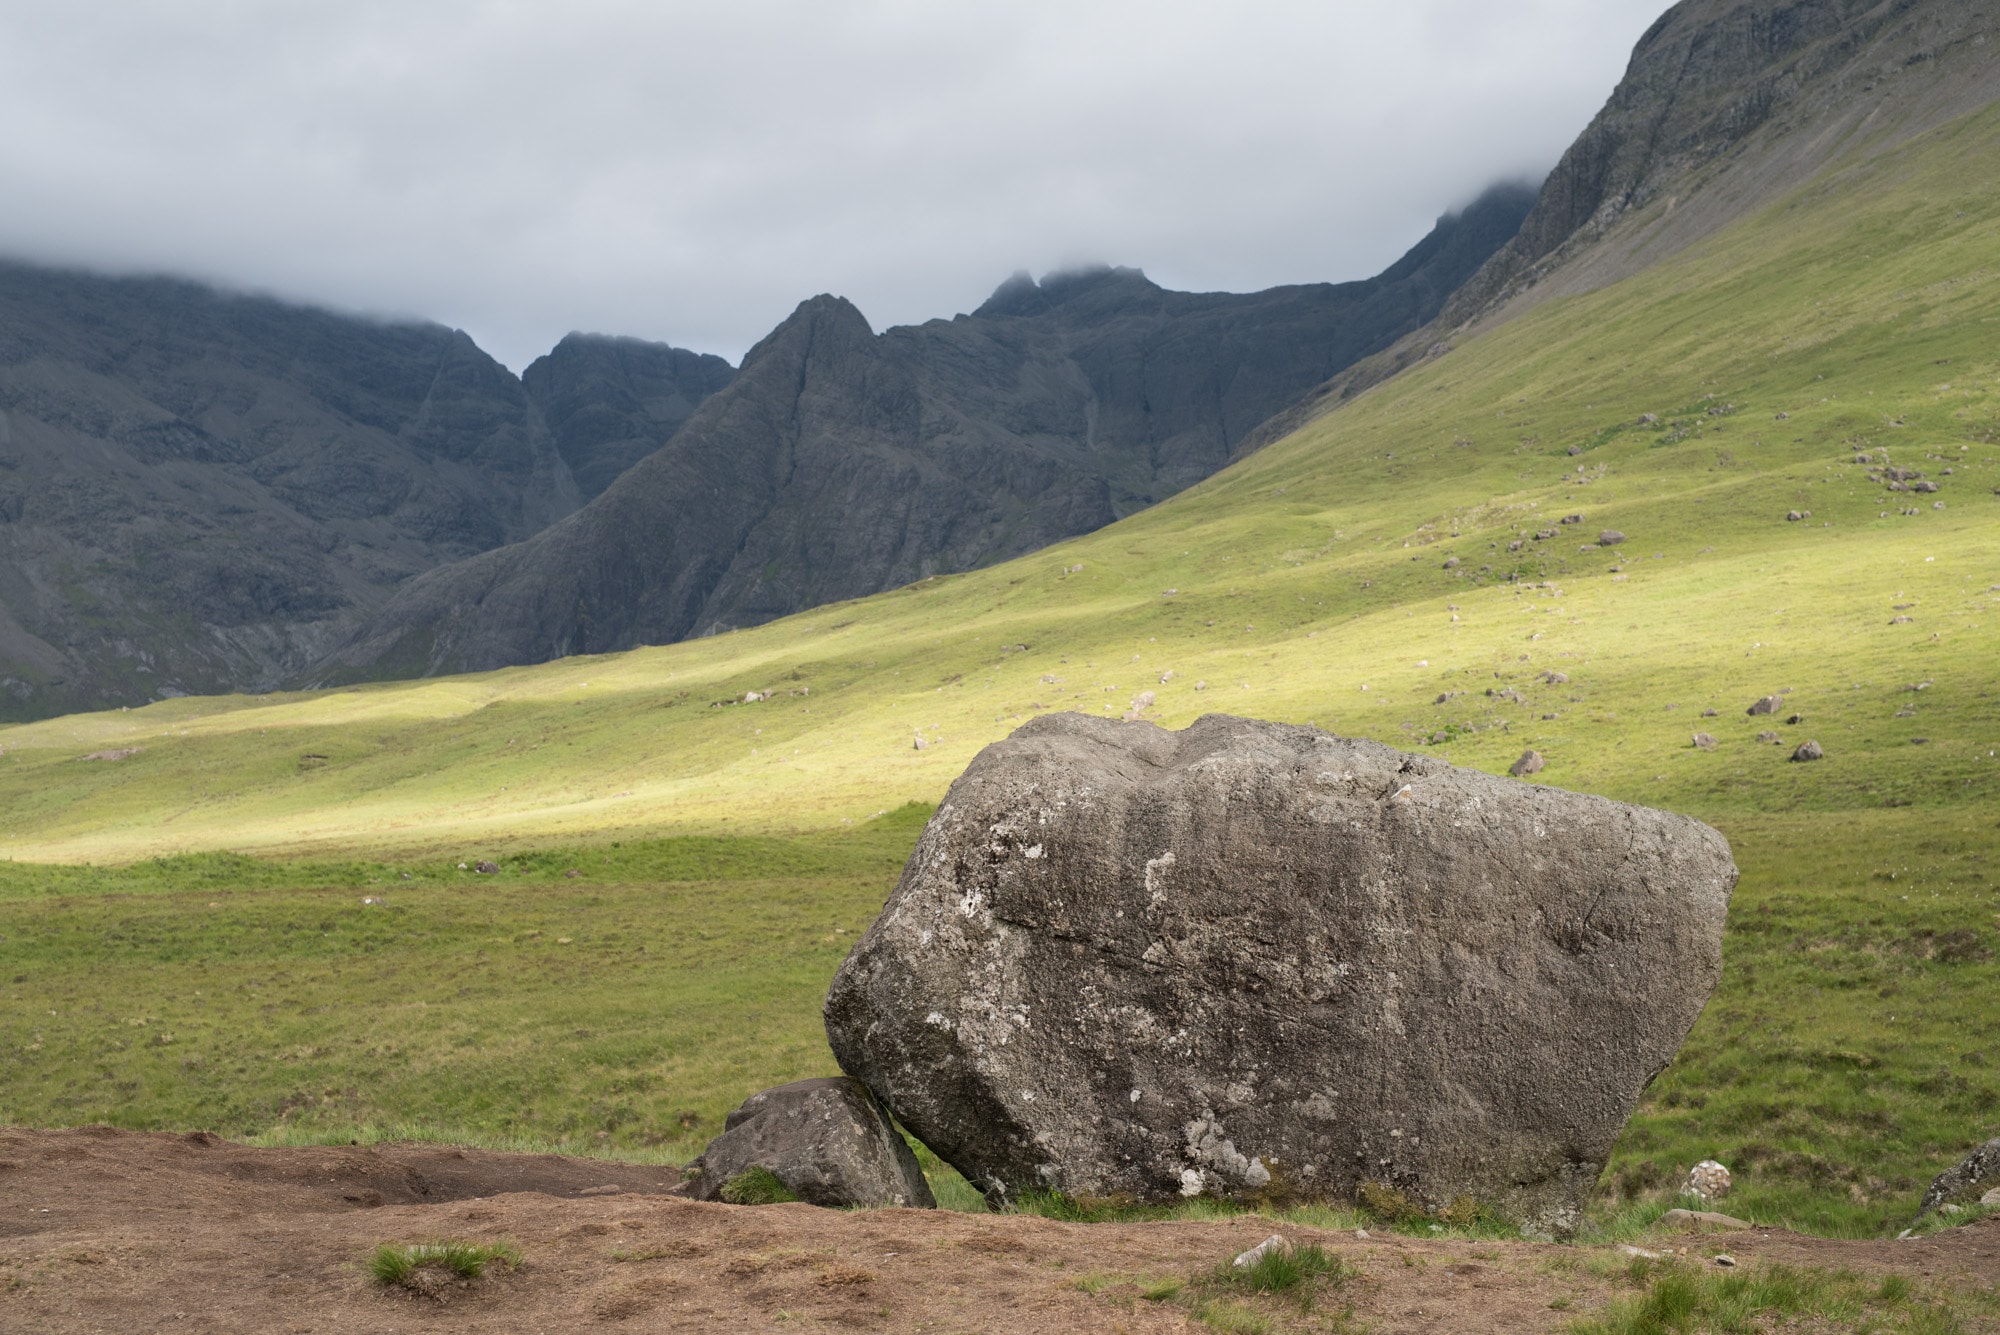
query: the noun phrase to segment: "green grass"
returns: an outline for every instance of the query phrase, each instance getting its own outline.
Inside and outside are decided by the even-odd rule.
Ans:
[[[1655,1262],[1635,1259],[1630,1275],[1642,1292],[1613,1302],[1606,1311],[1570,1323],[1572,1335],[1678,1335],[1682,1332],[1713,1332],[1717,1335],[1738,1335],[1778,1328],[1940,1335],[1963,1330],[1957,1313],[1968,1305],[1985,1306],[1979,1299],[1919,1291],[1902,1275],[1870,1282],[1853,1273],[1775,1265],[1744,1269],[1723,1269],[1677,1261]]]
[[[692,643],[476,676],[299,695],[194,699],[0,729],[0,885],[0,1119],[187,1127],[293,1140],[423,1129],[458,1139],[664,1156],[692,1154],[737,1101],[758,1087],[831,1070],[817,1014],[824,982],[886,895],[925,809],[980,747],[1051,709],[1120,714],[1146,689],[1165,727],[1213,710],[1315,723],[1500,773],[1528,746],[1548,758],[1540,781],[1697,814],[1729,835],[1742,869],[1719,990],[1680,1057],[1649,1090],[1607,1173],[1599,1227],[1636,1228],[1692,1162],[1715,1156],[1738,1173],[1731,1213],[1828,1233],[1889,1234],[1909,1223],[1923,1183],[2000,1125],[2000,657],[2000,110],[1987,110],[1880,159],[1857,155],[1764,213],[1621,285],[1549,304],[1423,364],[1162,506],[1022,560]],[[1853,461],[1865,449],[1942,481],[1936,497],[1882,492]],[[1616,549],[1578,550],[1606,527],[1631,535]],[[1746,717],[1752,699],[1783,692],[1778,717]],[[1827,759],[1786,762],[1808,736]]]
[[[520,1251],[510,1244],[477,1244],[459,1240],[442,1240],[415,1244],[381,1244],[368,1261],[369,1272],[376,1281],[385,1285],[407,1283],[419,1269],[435,1268],[465,1279],[480,1279],[488,1266],[498,1261],[512,1269],[521,1263]]]
[[[728,1204],[752,1206],[796,1202],[798,1197],[777,1175],[765,1168],[753,1166],[731,1177],[720,1189],[721,1199]]]

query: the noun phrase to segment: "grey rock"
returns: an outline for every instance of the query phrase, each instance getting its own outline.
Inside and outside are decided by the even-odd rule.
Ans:
[[[1721,1230],[1741,1230],[1753,1227],[1749,1222],[1720,1212],[1675,1208],[1663,1213],[1657,1222],[1663,1227],[1697,1231],[1710,1229]]]
[[[1798,522],[1806,518],[1805,514],[1797,510],[1787,511],[1785,518],[1789,522]]]
[[[1510,766],[1509,773],[1514,777],[1524,777],[1538,773],[1546,766],[1545,758],[1537,751],[1531,749],[1526,751]]]
[[[1915,482],[1911,487],[1911,491],[1917,493],[1937,493],[1940,489],[1940,484],[1934,481],[1926,480]]]
[[[1790,758],[1794,763],[1801,763],[1817,761],[1823,758],[1824,753],[1819,743],[1815,740],[1810,739],[1797,747]]]
[[[825,1207],[888,1206],[935,1208],[935,1200],[911,1150],[867,1089],[851,1079],[836,1077],[800,1081],[754,1094],[726,1117],[724,1132],[709,1143],[702,1155],[688,1165],[686,1194],[698,1200],[717,1201],[727,1183],[750,1168],[763,1168],[777,1177],[800,1201]]]
[[[1773,695],[1760,698],[1749,707],[1746,712],[1749,716],[1771,715],[1776,713],[1783,703],[1779,696]]]
[[[497,864],[489,860],[480,860],[475,862],[473,869],[476,874],[497,874],[500,869]]]
[[[1765,730],[1758,733],[1755,739],[1758,743],[1777,744],[1782,744],[1781,735],[1775,731]]]
[[[1936,1177],[1922,1198],[1917,1218],[1920,1220],[1947,1202],[1962,1198],[1970,1198],[1975,1192],[1991,1183],[2000,1183],[2000,1136],[1979,1146],[1958,1164]]]
[[[1692,737],[1692,744],[1695,748],[1707,751],[1713,751],[1717,745],[1717,741],[1714,736],[1705,732],[1696,731]]]
[[[1616,530],[1604,530],[1598,535],[1597,544],[1601,547],[1618,545],[1626,541],[1626,535]]]
[[[824,1007],[832,1051],[916,1136],[998,1201],[1030,1187],[1160,1202],[1197,1194],[1351,1201],[1371,1181],[1440,1208],[1464,1194],[1547,1233],[1570,1231],[1640,1091],[1674,1055],[1719,975],[1721,931],[1736,873],[1723,837],[1689,818],[1506,780],[1314,729],[1210,715],[1180,733],[1070,714],[1043,716],[984,750],[947,793],[883,912],[837,973]]]

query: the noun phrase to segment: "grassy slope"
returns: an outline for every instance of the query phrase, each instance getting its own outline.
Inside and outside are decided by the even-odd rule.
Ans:
[[[1629,1132],[1614,1178],[1628,1186],[1712,1152],[1751,1166],[1747,1202],[1829,1227],[1882,1226],[1941,1157],[1996,1126],[2000,1026],[1991,1006],[1999,802],[2000,351],[2000,113],[1989,110],[1882,161],[1858,161],[1684,257],[1607,291],[1550,305],[1405,375],[1179,498],[1110,529],[1012,563],[698,643],[471,677],[292,697],[191,701],[0,730],[0,852],[23,860],[117,861],[216,847],[433,867],[470,857],[686,832],[816,835],[940,792],[976,749],[1043,708],[1123,711],[1145,689],[1167,727],[1212,710],[1316,722],[1500,770],[1530,745],[1548,756],[1542,781],[1695,812],[1730,833],[1744,869],[1722,993]],[[11,1000],[57,985],[35,925],[85,910],[30,896],[57,874],[17,869],[5,958],[27,961]],[[1885,495],[1851,461],[1865,447],[1941,480],[1938,496]],[[834,921],[887,888],[884,871],[867,894],[822,877]],[[790,1019],[805,1073],[824,1065],[804,1001]],[[379,1099],[370,1115],[458,1117],[411,1095]],[[1749,700],[1779,690],[1801,725],[1745,718]],[[568,1135],[581,1096],[514,1129]],[[699,899],[661,908],[658,930],[686,932]],[[1827,749],[1824,763],[1785,764],[1790,745],[1811,735]],[[115,1105],[171,1120],[186,1114],[141,1092]],[[4,1115],[75,1120],[22,1093]],[[1631,535],[1615,551],[1578,550],[1605,527]],[[834,959],[796,963],[804,999]],[[147,909],[195,914],[207,901],[182,893]],[[492,909],[504,935],[533,898]],[[24,1045],[2,1033],[15,1090]],[[739,983],[714,972],[703,986],[725,1000]],[[1688,746],[1696,727],[1720,739],[1714,752]],[[132,872],[78,883],[113,891]],[[770,688],[770,701],[708,707]],[[78,757],[137,745],[122,761]],[[701,1093],[725,1105],[748,1086]]]

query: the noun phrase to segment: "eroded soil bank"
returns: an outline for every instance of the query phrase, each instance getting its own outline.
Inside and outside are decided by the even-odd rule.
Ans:
[[[0,1130],[0,1330],[11,1332],[178,1330],[213,1332],[566,1332],[580,1329],[790,1331],[814,1324],[883,1331],[1201,1331],[1186,1299],[1147,1300],[1145,1290],[1204,1272],[1275,1231],[1322,1246],[1354,1271],[1309,1319],[1273,1306],[1274,1328],[1337,1328],[1341,1312],[1368,1331],[1548,1332],[1636,1292],[1620,1249],[1326,1232],[1249,1217],[1213,1222],[1092,1224],[938,1211],[834,1212],[797,1204],[750,1208],[695,1203],[661,1195],[674,1170],[602,1161],[418,1146],[253,1149],[213,1138],[84,1128],[58,1131]],[[2000,1269],[2000,1217],[1917,1241],[1829,1241],[1772,1230],[1645,1238],[1648,1249],[1683,1249],[1693,1265],[1726,1250],[1746,1272],[1768,1262],[1909,1278],[1925,1292],[1990,1295],[1953,1309],[1965,1330],[1986,1329]],[[524,1264],[445,1291],[443,1302],[375,1283],[365,1263],[377,1245],[443,1238],[516,1244]]]

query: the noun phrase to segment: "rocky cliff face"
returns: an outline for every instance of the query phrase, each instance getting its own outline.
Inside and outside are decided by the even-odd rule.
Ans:
[[[528,540],[436,571],[412,582],[311,678],[321,682],[483,669],[698,636],[1004,559],[1091,529],[1169,496],[1223,467],[1258,425],[1338,369],[1427,322],[1461,281],[1512,235],[1534,194],[1505,186],[1451,217],[1394,267],[1367,282],[1293,286],[1247,295],[1167,292],[1134,270],[1102,268],[1034,280],[1017,274],[972,315],[874,333],[853,305],[828,295],[808,301],[751,353],[730,386],[707,401],[665,445],[630,468],[584,509]]]
[[[573,334],[527,367],[521,378],[529,397],[540,411],[584,501],[601,494],[615,478],[671,438],[707,397],[728,385],[735,369],[723,358],[636,339]]]
[[[577,470],[599,487],[633,436],[670,433],[681,399],[727,377],[706,359],[664,348],[570,339],[550,357],[533,393],[462,334],[436,325],[367,321],[162,279],[120,279],[0,263],[0,718],[31,717],[187,693],[268,687],[312,663],[412,574],[530,536],[581,504]],[[594,375],[598,412],[562,409]],[[537,398],[557,409],[557,430],[547,426]],[[620,413],[642,421],[601,427]]]

